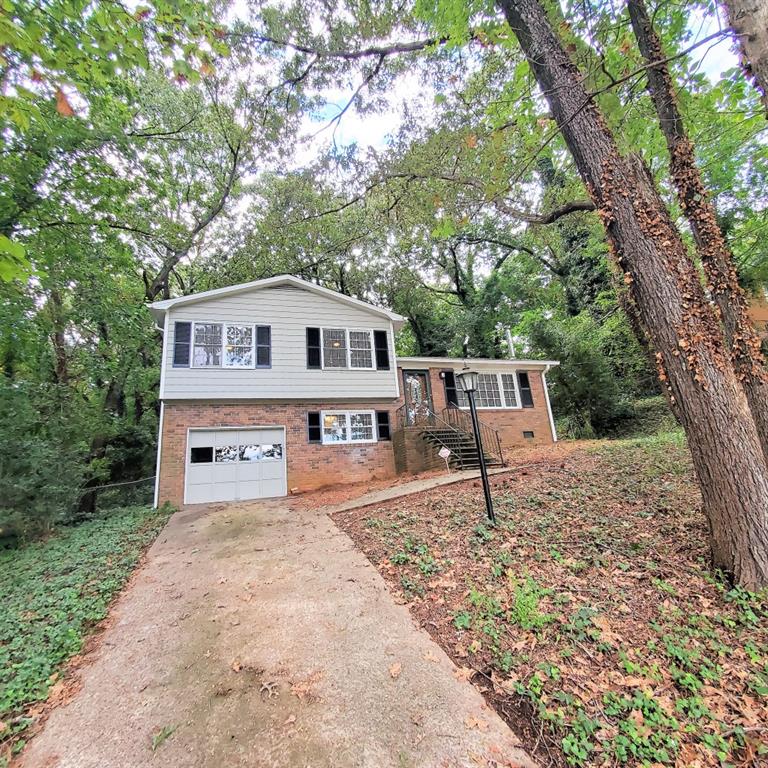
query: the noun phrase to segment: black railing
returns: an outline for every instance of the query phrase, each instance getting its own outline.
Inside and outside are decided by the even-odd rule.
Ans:
[[[485,453],[490,455],[504,465],[504,459],[501,444],[500,437],[497,431],[483,422],[478,417],[478,421],[483,448]],[[457,407],[448,407],[442,410],[441,415],[443,420],[461,431],[473,434],[473,429],[471,415]]]
[[[469,437],[474,443],[474,432],[470,415],[455,407],[444,408],[439,415],[424,405],[413,406],[406,403],[396,411],[396,422],[398,430],[408,427],[420,427],[429,432],[429,439],[451,450],[455,460],[463,467],[464,461],[463,451],[456,451],[456,442],[461,443]],[[479,425],[484,454],[494,463],[505,464],[498,431],[479,421]],[[444,438],[441,439],[439,430],[444,430]]]

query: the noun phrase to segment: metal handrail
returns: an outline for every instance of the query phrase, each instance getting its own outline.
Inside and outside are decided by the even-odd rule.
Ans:
[[[498,431],[483,422],[478,417],[478,423],[480,427],[480,433],[484,450],[496,458],[503,464],[505,464]],[[461,430],[470,434],[474,432],[470,415],[454,406],[443,409],[442,414],[448,417],[444,421],[454,421],[459,425]]]
[[[444,408],[441,413],[447,417],[440,416],[428,408],[418,413],[409,413],[406,403],[397,409],[396,413],[398,430],[407,426],[422,427],[432,426],[451,429],[454,434],[458,437],[475,434],[469,415],[455,407]],[[501,464],[505,465],[500,438],[497,431],[478,420],[484,452],[498,460]],[[445,447],[451,449],[433,433],[432,438]],[[459,461],[463,464],[463,460],[460,456]]]
[[[466,433],[458,429],[453,425],[443,419],[430,409],[426,409],[426,413],[418,414],[416,419],[408,412],[407,405],[404,404],[397,409],[396,414],[397,431],[406,427],[438,427],[450,430],[458,439],[466,437]],[[459,463],[459,468],[463,469],[465,465],[465,458],[462,452],[457,452],[448,445],[436,434],[433,431],[430,435],[430,439],[436,442],[441,446],[448,449],[451,453],[451,458]]]

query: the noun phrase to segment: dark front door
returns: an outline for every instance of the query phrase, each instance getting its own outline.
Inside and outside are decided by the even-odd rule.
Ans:
[[[425,423],[432,414],[432,403],[428,372],[424,371],[404,370],[403,374],[406,417],[406,424],[411,425]]]

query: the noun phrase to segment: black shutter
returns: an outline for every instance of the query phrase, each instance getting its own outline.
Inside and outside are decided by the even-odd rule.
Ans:
[[[257,326],[256,331],[256,367],[271,367],[271,326]]]
[[[388,441],[391,439],[390,426],[390,419],[388,411],[377,411],[376,414],[378,439],[382,441]]]
[[[374,341],[376,360],[376,368],[379,370],[389,370],[390,368],[388,335],[386,330],[374,330]]]
[[[445,370],[443,373],[443,377],[445,390],[446,402],[448,406],[459,406],[457,391],[455,376],[455,372],[452,370]]]
[[[517,373],[521,399],[521,403],[523,407],[534,407],[534,405],[529,377],[527,372],[521,371]]]
[[[173,363],[173,367],[189,367],[191,354],[191,322],[174,322],[174,340]]]
[[[319,369],[322,367],[321,362],[321,353],[320,328],[306,328],[307,360],[307,368],[312,369]]]
[[[322,443],[321,414],[318,412],[308,412],[307,417],[308,439],[309,443]]]

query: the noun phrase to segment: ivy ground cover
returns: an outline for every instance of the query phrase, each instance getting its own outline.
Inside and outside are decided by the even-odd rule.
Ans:
[[[479,483],[467,483],[336,516],[336,520],[362,548],[421,623],[456,662],[459,674],[477,685],[543,766],[740,766],[765,764],[768,744],[768,596],[731,589],[708,569],[707,532],[685,442],[677,432],[659,437],[594,445],[494,477],[492,486],[499,523],[487,525]]]
[[[0,767],[23,747],[25,734],[39,713],[39,705],[46,700],[52,687],[60,680],[61,669],[66,660],[80,651],[88,634],[106,615],[110,602],[126,581],[145,549],[165,523],[170,509],[152,510],[144,506],[110,510],[102,516],[77,525],[63,528],[49,539],[0,553]]]

